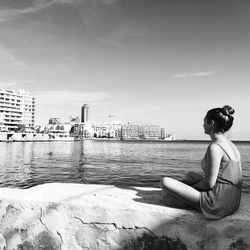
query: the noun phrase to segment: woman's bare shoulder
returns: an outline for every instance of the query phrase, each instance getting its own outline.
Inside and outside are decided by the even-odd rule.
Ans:
[[[211,142],[208,146],[207,150],[207,154],[214,155],[214,154],[219,155],[221,156],[223,153],[223,151],[220,145],[216,142]]]
[[[240,160],[240,154],[237,148],[234,144],[234,143],[227,139],[225,140],[220,140],[210,143],[213,144],[212,149],[215,151],[219,149],[224,156],[226,160],[228,157],[233,160],[237,160],[236,161]]]

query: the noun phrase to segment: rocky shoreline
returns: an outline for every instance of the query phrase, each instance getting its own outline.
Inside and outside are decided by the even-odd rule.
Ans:
[[[12,250],[17,249],[60,249],[64,250],[97,249],[126,249],[130,250],[143,249],[149,250],[162,249],[250,249],[250,226],[249,222],[250,218],[249,199],[246,194],[242,198],[242,203],[238,213],[217,221],[211,221],[204,219],[202,215],[196,211],[171,208],[164,206],[161,201],[161,190],[157,188],[120,187],[101,185],[77,184],[52,183],[36,186],[28,189],[0,188],[0,249]]]

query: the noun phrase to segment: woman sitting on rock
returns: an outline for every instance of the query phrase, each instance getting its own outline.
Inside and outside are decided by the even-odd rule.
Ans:
[[[162,178],[161,187],[165,193],[164,200],[165,204],[178,207],[184,204],[194,207],[203,213],[206,218],[213,219],[219,219],[223,217],[234,213],[239,208],[241,196],[242,182],[242,174],[240,154],[236,147],[227,137],[227,132],[232,126],[234,118],[233,119],[234,109],[227,105],[222,108],[216,108],[208,111],[204,119],[204,132],[210,136],[211,142],[208,147],[204,158],[201,163],[201,167],[203,171],[203,175],[192,172],[187,173],[186,177],[182,182],[168,177]]]

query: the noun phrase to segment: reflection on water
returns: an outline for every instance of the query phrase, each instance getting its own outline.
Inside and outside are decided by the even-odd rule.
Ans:
[[[182,178],[187,171],[200,171],[200,162],[206,150],[208,143],[156,142],[151,143],[139,142],[101,141],[84,141],[82,142],[28,142],[0,143],[0,186],[8,186],[25,188],[44,183],[51,182],[60,182],[83,183],[144,186],[158,187],[160,179],[164,176],[171,176],[178,179]],[[250,178],[250,157],[248,153],[250,148],[250,143],[237,144],[242,156],[244,183],[244,192],[249,192]]]

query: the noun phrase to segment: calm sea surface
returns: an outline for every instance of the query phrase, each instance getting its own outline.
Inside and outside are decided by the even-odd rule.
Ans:
[[[0,187],[13,187],[26,188],[40,184],[52,182],[83,183],[125,185],[141,186],[158,187],[160,179],[165,176],[170,176],[178,179],[182,178],[187,171],[200,171],[200,162],[207,148],[208,142],[131,142],[109,141],[89,141],[79,142],[18,142],[10,143],[0,142]],[[242,161],[244,183],[243,192],[250,193],[250,143],[235,143],[241,153]]]

